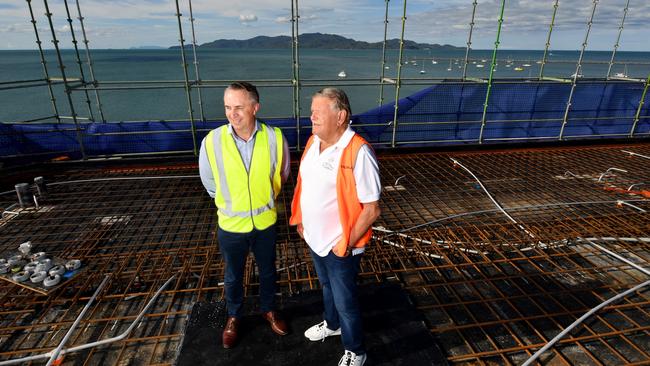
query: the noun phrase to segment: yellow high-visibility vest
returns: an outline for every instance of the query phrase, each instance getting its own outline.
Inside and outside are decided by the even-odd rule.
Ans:
[[[283,136],[279,128],[268,126],[260,122],[259,129],[256,134],[249,171],[247,171],[233,136],[229,133],[227,124],[213,131],[206,136],[205,145],[207,155],[216,185],[215,204],[217,206],[218,224],[221,229],[229,232],[246,233],[254,229],[263,230],[274,224],[277,218],[275,199],[281,190],[281,167],[283,156]]]

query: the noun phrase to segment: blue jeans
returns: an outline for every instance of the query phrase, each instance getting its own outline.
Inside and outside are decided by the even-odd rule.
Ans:
[[[341,328],[342,342],[346,350],[359,354],[365,354],[363,343],[363,334],[361,314],[357,297],[356,278],[360,268],[362,254],[340,258],[330,251],[326,257],[320,257],[314,252],[310,250],[318,277],[322,287],[324,307],[324,318],[327,322],[328,328],[333,330]]]
[[[258,267],[260,286],[259,292],[260,298],[260,308],[262,312],[274,311],[274,300],[276,289],[276,226],[275,224],[264,230],[253,229],[250,233],[231,233],[218,228],[218,239],[222,255],[226,263],[224,285],[228,316],[241,317],[243,300],[243,278],[246,260],[249,250],[253,252]]]

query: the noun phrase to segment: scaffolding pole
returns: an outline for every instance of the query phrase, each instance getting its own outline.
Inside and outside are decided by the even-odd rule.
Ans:
[[[179,1],[175,0],[176,12],[177,19],[178,23],[179,34],[179,38],[183,69],[184,73],[184,86],[186,94],[188,106],[188,110],[190,121],[194,156],[198,155],[198,152],[196,138],[196,131],[193,110],[191,92],[191,88],[190,84],[186,59],[185,50],[184,40],[183,36],[181,18],[182,15],[180,11],[179,5]]]
[[[47,62],[45,58],[43,49],[35,19],[31,2],[33,0],[25,0],[27,2],[34,31],[41,61],[42,66],[49,93],[52,106],[57,123],[60,123],[61,121],[57,106],[56,101],[52,87],[52,82],[50,78],[47,66]]]
[[[558,8],[559,4],[559,0],[555,0],[553,7],[553,12],[546,41],[542,60],[541,61],[539,76],[540,81],[543,77],[544,67],[547,62],[548,52],[550,45],[551,37]]]
[[[396,145],[397,120],[399,107],[399,100],[401,84],[401,77],[402,63],[404,44],[404,38],[406,18],[407,1],[405,0],[403,2],[403,14],[401,18],[402,22],[400,40],[400,44],[398,62],[398,70],[397,75],[395,95],[394,114],[392,123],[393,125],[391,145],[394,148]]]
[[[384,79],[385,75],[386,55],[387,38],[388,16],[389,0],[385,0],[385,6],[384,29],[384,35],[382,49],[382,54],[380,76],[380,90],[378,104],[380,107],[383,103],[384,97]]]
[[[81,130],[75,109],[72,97],[72,90],[68,83],[65,71],[65,68],[58,43],[60,43],[56,36],[55,30],[52,19],[52,14],[49,9],[48,0],[43,0],[46,11],[45,14],[47,17],[52,37],[52,42],[54,46],[57,57],[66,94],[72,118],[75,126],[77,141],[79,143],[80,151],[83,160],[86,160],[85,150]]]
[[[481,127],[478,142],[481,143],[483,142],[483,136],[484,130],[486,123],[487,114],[487,110],[489,103],[489,99],[491,91],[493,76],[496,65],[496,60],[498,49],[500,42],[500,37],[503,20],[503,16],[505,7],[505,0],[502,0],[500,12],[498,21],[498,25],[496,39],[492,57],[488,81],[485,99],[483,106],[483,109],[481,121]]]
[[[206,121],[204,110],[201,87],[202,83],[200,76],[199,69],[199,65],[196,48],[197,44],[196,39],[194,23],[195,19],[193,15],[192,0],[188,0],[189,5],[190,19],[192,38],[193,62],[195,70],[195,83],[197,86],[200,113],[202,122]]]
[[[78,47],[78,42],[74,31],[73,22],[69,9],[68,0],[64,0],[64,6],[66,11],[67,21],[69,25],[71,38],[75,53],[76,61],[78,65],[82,85],[86,86],[85,75]],[[85,102],[87,106],[89,119],[94,122],[95,120],[90,100],[90,97],[87,89],[84,89],[85,98]]]
[[[293,103],[293,115],[296,121],[296,145],[297,151],[301,151],[301,143],[300,134],[301,130],[300,119],[300,104],[301,100],[300,95],[301,90],[300,85],[300,73],[299,50],[299,19],[298,0],[292,0],[291,5],[292,40],[292,81]]]
[[[86,54],[86,58],[91,79],[91,83],[95,89],[99,85],[95,77],[94,71],[94,67],[91,56],[89,48],[89,41],[86,34],[84,22],[84,18],[81,13],[80,5],[79,4],[79,0],[75,0],[79,20],[82,33],[83,41],[85,48]],[[103,112],[103,106],[102,106],[98,90],[94,89],[94,92],[97,109],[100,115],[101,121],[105,123],[106,119]]]
[[[649,74],[646,80],[644,87],[634,119],[633,124],[630,131],[629,137],[634,137],[635,130],[639,120],[641,112],[645,103],[645,99],[647,94],[648,89],[650,85],[650,74]]]
[[[611,73],[614,62],[615,56],[618,48],[620,44],[620,41],[626,17],[628,12],[629,6],[629,0],[627,0],[625,6],[623,10],[623,14],[619,28],[617,37],[612,53],[607,72],[606,77],[608,80],[610,77]]]
[[[464,63],[463,67],[462,80],[466,80],[467,66],[469,62],[469,54],[471,49],[473,30],[475,23],[475,17],[477,5],[477,0],[474,0],[472,4],[473,8],[472,9],[472,14],[470,24],[469,22],[470,27],[467,44],[465,56]]]
[[[577,63],[576,70],[573,75],[571,87],[566,106],[560,131],[558,138],[559,140],[563,140],[564,136],[564,132],[568,119],[569,112],[572,104],[572,101],[578,77],[580,76],[582,60],[583,60],[585,50],[587,46],[590,32],[597,6],[599,0],[593,0],[593,4],[591,14],[587,26],[585,37]]]

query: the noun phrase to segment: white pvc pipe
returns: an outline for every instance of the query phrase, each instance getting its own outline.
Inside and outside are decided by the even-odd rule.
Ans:
[[[538,358],[573,329],[596,312],[606,306],[646,286],[650,285],[650,280],[648,280],[611,298],[603,302],[589,311],[579,318],[557,335],[544,346],[532,355],[522,366],[528,366]],[[586,242],[619,260],[650,276],[650,271],[611,251],[589,240],[578,237],[577,240]]]
[[[51,366],[53,362],[57,359],[63,347],[68,340],[72,333],[76,328],[83,317],[105,285],[110,277],[111,276],[107,274],[104,279],[94,293],[75,320],[59,344],[56,349],[51,352],[51,356],[45,366]]]
[[[475,174],[457,160],[450,157],[450,158],[455,164],[459,166],[469,173],[477,182],[489,198],[494,204],[502,213],[522,230],[532,238],[536,240],[536,236],[528,230],[505,211],[501,205],[496,201],[486,188]]]
[[[527,360],[521,366],[528,366],[532,364],[540,355],[546,351],[562,338],[574,328],[594,313],[613,302],[618,300],[646,286],[650,285],[650,279],[632,288],[609,299],[595,307],[575,321],[550,341],[543,347],[536,352]]]
[[[141,320],[144,315],[162,292],[176,276],[176,274],[167,280],[158,290],[146,305],[144,309],[140,312],[132,324],[128,327],[126,331],[117,336],[99,341],[89,343],[70,348],[60,350],[60,355],[74,352],[89,348],[95,347],[121,340],[127,337],[133,329]],[[42,354],[24,357],[23,358],[0,361],[0,366],[24,363],[25,362],[48,358],[52,352],[52,351]]]
[[[650,276],[650,271],[627,259],[615,253],[604,247],[589,240],[578,237],[577,239],[588,243],[591,245],[596,247],[602,251],[608,254],[625,263],[646,274],[646,275]]]
[[[632,156],[638,156],[646,159],[650,159],[650,156],[642,155],[634,152],[623,150],[620,151],[631,155]]]

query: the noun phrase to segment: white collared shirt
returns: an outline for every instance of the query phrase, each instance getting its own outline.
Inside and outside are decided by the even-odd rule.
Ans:
[[[335,144],[320,152],[320,139],[314,135],[314,141],[302,160],[299,173],[302,180],[302,190],[300,200],[302,215],[303,235],[310,248],[321,257],[326,256],[336,244],[342,235],[342,227],[340,221],[336,189],[336,180],[341,157],[344,150],[356,133],[349,127]],[[365,144],[358,153],[353,173],[355,178],[358,199],[362,203],[374,202],[380,200],[381,186],[377,161],[371,148]]]

